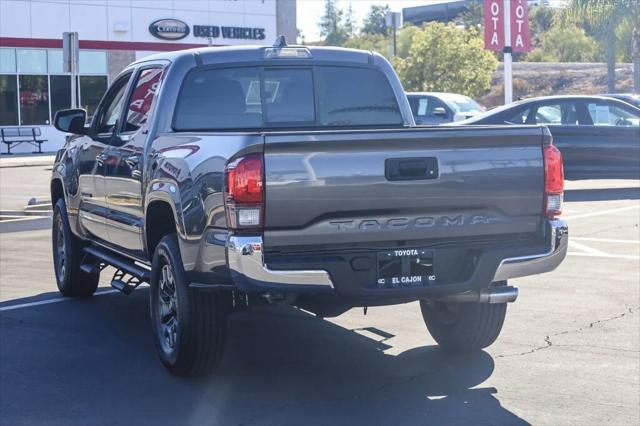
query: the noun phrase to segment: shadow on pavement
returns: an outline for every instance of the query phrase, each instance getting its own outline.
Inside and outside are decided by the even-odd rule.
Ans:
[[[568,202],[596,201],[619,200],[636,200],[640,199],[640,187],[627,187],[625,188],[614,188],[592,189],[579,189],[565,190],[564,196],[564,200]]]
[[[494,360],[485,352],[461,356],[448,355],[434,346],[417,347],[395,356],[382,352],[388,345],[291,308],[268,308],[234,315],[230,320],[227,349],[219,372],[211,377],[198,379],[173,378],[162,366],[155,353],[148,319],[147,292],[144,288],[127,297],[116,294],[0,312],[0,410],[4,424],[243,424],[523,424],[527,422],[500,406],[495,388],[474,388],[492,375]],[[390,335],[384,330],[372,329],[383,338]]]

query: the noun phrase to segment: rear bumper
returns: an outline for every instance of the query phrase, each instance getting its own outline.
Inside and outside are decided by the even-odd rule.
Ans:
[[[235,236],[231,235],[228,239],[227,246],[227,256],[231,277],[238,288],[245,291],[280,291],[303,292],[316,292],[329,291],[334,289],[333,283],[327,271],[319,270],[276,271],[268,268],[263,259],[263,240],[261,236]]]
[[[543,253],[517,257],[507,258],[501,261],[496,271],[493,281],[499,281],[548,272],[554,270],[562,262],[566,255],[568,246],[568,228],[565,222],[561,220],[556,219],[549,221],[549,250]]]
[[[484,254],[476,266],[476,270],[467,280],[440,286],[386,290],[377,290],[363,289],[353,284],[352,280],[341,280],[341,286],[337,289],[328,270],[316,269],[274,270],[269,268],[264,261],[264,252],[262,236],[229,236],[226,249],[229,268],[232,280],[239,289],[247,292],[268,291],[311,293],[332,292],[336,290],[343,295],[360,299],[377,298],[418,298],[437,293],[453,293],[488,287],[491,282],[548,272],[556,268],[562,261],[566,255],[568,243],[568,229],[566,223],[560,220],[551,220],[546,223],[547,249],[541,252],[513,257],[508,257],[512,252],[499,248]]]

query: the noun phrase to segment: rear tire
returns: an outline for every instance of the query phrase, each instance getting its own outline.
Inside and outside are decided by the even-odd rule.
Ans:
[[[100,272],[96,272],[88,274],[80,269],[80,265],[84,255],[82,248],[82,241],[72,233],[69,223],[64,199],[61,198],[56,202],[53,213],[52,236],[52,244],[55,276],[58,288],[62,295],[68,297],[88,297],[94,294],[97,288],[99,282]]]
[[[507,304],[469,303],[431,302],[423,299],[420,303],[423,318],[429,332],[436,342],[445,350],[466,352],[479,350],[490,346],[500,334],[506,314]]]
[[[183,267],[176,234],[170,234],[162,238],[158,244],[153,257],[150,288],[150,311],[154,334],[155,345],[162,362],[173,374],[198,376],[211,373],[220,362],[224,347],[228,309],[227,300],[222,293],[199,291],[189,287]]]

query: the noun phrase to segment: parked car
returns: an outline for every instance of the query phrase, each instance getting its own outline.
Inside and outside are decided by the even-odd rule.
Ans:
[[[100,103],[92,123],[85,125],[86,112],[77,108],[56,113],[55,128],[75,134],[57,154],[51,180],[51,196],[54,207],[52,235],[55,275],[59,290],[64,296],[85,297],[93,294],[106,264],[117,269],[110,284],[127,295],[141,282],[149,282],[151,322],[157,350],[163,363],[175,374],[204,374],[214,369],[222,354],[229,312],[268,303],[289,303],[327,318],[354,308],[419,301],[427,328],[439,344],[451,350],[477,350],[491,344],[500,334],[508,303],[517,299],[517,289],[507,284],[508,279],[549,271],[557,267],[566,255],[568,236],[561,214],[563,183],[561,157],[544,127],[450,128],[415,128],[408,102],[391,64],[380,55],[366,51],[319,47],[287,47],[282,40],[273,47],[204,48],[152,55],[127,67],[114,81]]]
[[[428,92],[408,92],[407,95],[416,125],[432,125],[464,120],[474,116],[483,112],[485,109],[472,99],[466,96],[452,93]]]
[[[600,96],[610,97],[621,100],[630,104],[640,109],[640,94],[632,93],[614,93],[612,94],[604,94]]]
[[[494,109],[483,114],[455,124],[510,124],[514,125],[531,124],[541,124],[549,127],[555,144],[562,152],[566,177],[571,178],[598,177],[640,177],[640,110],[625,102],[607,97],[597,96],[552,96],[527,99]]]

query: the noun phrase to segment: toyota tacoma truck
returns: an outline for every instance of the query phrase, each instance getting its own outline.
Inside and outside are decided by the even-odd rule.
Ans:
[[[56,157],[50,185],[54,209],[52,239],[55,275],[60,293],[73,298],[93,295],[104,267],[113,267],[112,286],[129,295],[140,283],[148,283],[151,321],[159,357],[171,372],[185,376],[210,373],[222,357],[228,314],[255,304],[286,303],[323,317],[336,316],[352,308],[419,302],[426,327],[437,343],[447,350],[478,350],[492,344],[502,329],[507,303],[516,300],[518,290],[506,280],[554,270],[566,255],[568,236],[566,224],[559,219],[563,194],[562,160],[547,128],[531,126],[457,127],[416,127],[401,83],[387,60],[375,53],[341,48],[288,46],[281,37],[273,46],[205,48],[152,55],[130,65],[112,82],[88,125],[84,109],[61,110],[55,115],[55,128],[71,134]]]

